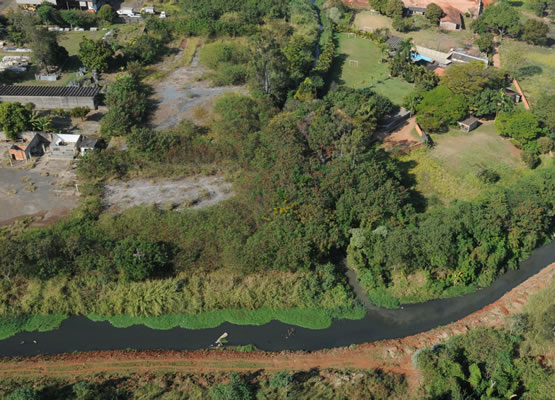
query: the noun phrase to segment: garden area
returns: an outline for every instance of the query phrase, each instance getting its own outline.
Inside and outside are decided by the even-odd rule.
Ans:
[[[388,63],[380,62],[382,58],[381,51],[377,44],[367,39],[360,38],[348,33],[338,33],[336,36],[338,44],[337,49],[337,53],[331,73],[332,80],[338,83],[355,89],[364,88],[369,88],[373,90],[377,93],[389,98],[393,103],[400,104],[405,95],[412,90],[413,85],[397,78],[390,78]]]

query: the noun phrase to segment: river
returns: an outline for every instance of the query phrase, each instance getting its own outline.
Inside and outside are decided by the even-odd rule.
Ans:
[[[389,310],[370,305],[367,315],[362,320],[335,320],[328,329],[316,330],[301,328],[275,321],[261,326],[243,326],[225,323],[216,328],[195,330],[176,328],[168,330],[156,330],[143,326],[134,326],[127,328],[115,328],[108,322],[94,322],[85,317],[72,317],[65,320],[57,330],[46,332],[30,332],[20,333],[10,338],[0,341],[0,356],[26,356],[84,351],[133,349],[142,350],[191,350],[207,348],[225,331],[229,334],[227,346],[254,344],[259,349],[270,351],[295,350],[314,350],[346,346],[379,340],[398,338],[423,332],[458,320],[494,302],[507,292],[555,261],[555,240],[551,243],[533,252],[528,259],[522,262],[518,270],[508,272],[499,278],[490,286],[468,295],[449,299],[442,299],[405,306],[401,309]]]

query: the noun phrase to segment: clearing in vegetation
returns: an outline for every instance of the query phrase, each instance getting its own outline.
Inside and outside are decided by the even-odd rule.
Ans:
[[[555,95],[555,67],[555,52],[549,47],[534,46],[526,43],[508,38],[504,38],[499,50],[500,55],[501,67],[518,76],[519,83],[524,93],[532,104],[543,94],[548,95]]]
[[[487,186],[476,177],[476,173],[484,168],[492,169],[501,176],[498,184],[506,185],[510,184],[527,169],[520,159],[520,151],[508,141],[497,134],[493,122],[486,122],[478,128],[470,133],[465,133],[453,127],[448,133],[431,135],[435,145],[431,150],[418,150],[399,158],[409,166],[409,172],[415,175],[416,183],[416,189],[429,199],[435,198],[446,204],[455,199],[464,200],[471,200],[477,197]]]
[[[338,42],[337,55],[332,68],[332,80],[338,83],[355,89],[368,87],[372,89],[377,93],[389,98],[393,103],[400,104],[405,95],[412,90],[413,85],[399,79],[389,77],[389,68],[387,63],[380,63],[381,56],[379,47],[370,40],[357,37],[344,33],[339,33],[336,37]],[[351,60],[359,61],[351,64]]]
[[[383,15],[366,11],[362,11],[356,15],[353,26],[356,28],[370,32],[380,28],[388,28],[392,35],[400,37],[404,39],[412,38],[414,44],[429,48],[435,50],[446,52],[453,48],[471,46],[473,42],[473,34],[469,29],[465,30],[449,32],[443,31],[436,27],[431,26],[428,20],[423,16],[417,15],[413,17],[415,22],[414,30],[406,33],[396,32],[392,26],[392,19]]]
[[[233,195],[231,191],[231,184],[223,181],[222,177],[213,176],[209,177],[199,177],[187,178],[175,181],[169,181],[159,182],[140,179],[133,180],[123,183],[105,185],[105,204],[113,210],[123,210],[141,204],[153,204],[166,209],[199,208],[207,207],[229,198]]]

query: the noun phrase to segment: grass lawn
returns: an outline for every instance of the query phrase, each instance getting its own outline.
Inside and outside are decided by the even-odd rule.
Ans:
[[[532,104],[536,101],[540,94],[555,95],[555,53],[551,48],[530,45],[525,43],[508,38],[504,38],[499,50],[500,54],[501,66],[505,68],[510,66],[511,62],[520,65],[520,75],[519,82],[522,89]]]
[[[373,89],[378,93],[387,97],[395,103],[399,104],[405,95],[412,90],[413,85],[396,78],[388,78],[389,74],[388,64],[380,63],[380,51],[377,45],[370,40],[359,38],[343,33],[336,34],[338,44],[336,56],[331,74],[332,76],[332,81],[354,88],[362,88],[369,87]]]
[[[465,200],[470,200],[478,196],[488,185],[481,182],[475,175],[482,168],[486,167],[495,171],[499,174],[500,178],[496,185],[510,185],[515,179],[529,171],[521,161],[519,151],[511,144],[496,133],[493,121],[489,121],[470,133],[465,133],[455,128],[451,129],[448,133],[431,135],[435,145],[431,150],[424,149],[415,151],[400,157],[416,181],[416,190],[422,193],[428,200],[430,205],[446,203],[456,199]]]

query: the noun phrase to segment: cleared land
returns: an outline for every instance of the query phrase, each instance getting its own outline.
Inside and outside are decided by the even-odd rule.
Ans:
[[[244,93],[247,91],[242,87],[211,87],[210,82],[205,80],[199,80],[203,73],[208,72],[207,68],[199,64],[199,55],[197,51],[189,65],[179,67],[170,73],[160,82],[156,85],[154,96],[157,102],[157,107],[150,120],[151,124],[158,129],[166,129],[174,127],[180,122],[185,119],[189,119],[198,124],[207,110],[201,111],[202,108],[210,108],[213,104],[213,100],[218,96],[224,93],[233,92],[240,92]]]
[[[61,183],[62,178],[55,176],[50,172],[48,176],[43,176],[47,170],[58,170],[62,177],[68,167],[68,162],[61,160],[52,160],[48,161],[43,157],[37,168],[33,171],[22,169],[0,167],[0,224],[6,224],[12,222],[15,218],[32,215],[42,217],[42,222],[63,216],[70,210],[76,207],[79,199],[75,196],[74,186],[62,187]]]
[[[472,46],[473,40],[473,34],[468,30],[464,30],[453,32],[448,32],[440,30],[436,27],[432,27],[426,19],[422,16],[414,16],[415,24],[415,30],[407,33],[396,32],[392,27],[391,18],[367,10],[357,13],[354,22],[354,26],[359,29],[369,31],[373,31],[379,28],[389,28],[393,35],[406,39],[413,38],[413,43],[425,47],[435,50],[446,52],[450,49],[459,47]]]
[[[376,44],[369,40],[360,38],[345,33],[341,33],[336,35],[338,42],[337,55],[334,61],[332,72],[332,81],[354,88],[363,88],[367,87],[371,88],[379,94],[387,97],[395,103],[399,104],[405,95],[412,90],[413,85],[396,78],[390,78],[388,66],[386,63],[380,63],[381,56],[380,50]]]
[[[451,129],[449,133],[431,135],[435,145],[431,150],[417,150],[400,158],[407,165],[409,173],[413,175],[416,181],[416,189],[429,199],[435,198],[445,203],[455,199],[470,200],[475,197],[488,186],[477,179],[476,174],[482,168],[492,169],[500,175],[500,179],[497,184],[504,185],[509,184],[528,170],[520,159],[520,151],[507,140],[501,137],[496,133],[494,123],[489,121],[470,133],[465,133],[457,129]]]
[[[501,67],[511,70],[516,70],[519,76],[519,82],[522,89],[532,103],[542,94],[555,95],[555,52],[550,48],[530,45],[520,41],[513,40],[509,38],[504,38],[499,50],[500,55]]]
[[[154,182],[140,179],[105,186],[105,204],[114,211],[120,211],[141,204],[153,204],[167,209],[194,208],[208,207],[231,197],[233,193],[231,191],[232,185],[226,182],[220,177],[196,177],[173,181]]]

